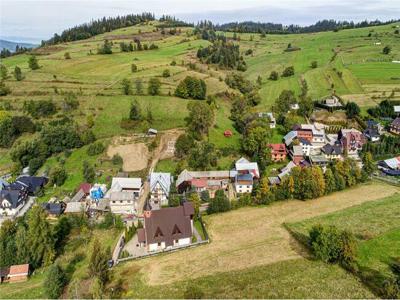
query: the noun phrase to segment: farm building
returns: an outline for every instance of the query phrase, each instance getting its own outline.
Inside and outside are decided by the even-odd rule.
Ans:
[[[58,203],[51,203],[47,202],[49,203],[44,203],[42,204],[42,208],[46,211],[50,218],[51,217],[57,217],[64,213],[66,207],[66,203],[62,202]]]
[[[138,242],[142,247],[146,247],[149,252],[157,251],[190,245],[191,243],[193,232],[193,224],[194,208],[192,202],[184,202],[182,206],[174,207],[162,208],[158,210],[152,210],[151,206],[147,201],[144,210],[144,228],[138,230]]]
[[[153,209],[159,209],[163,206],[168,205],[168,201],[171,185],[173,179],[170,173],[156,173],[152,172],[150,175],[150,203]]]
[[[23,264],[21,265],[12,265],[9,269],[9,273],[7,277],[7,281],[11,283],[18,282],[28,281],[29,271],[29,264]]]
[[[184,193],[182,192],[188,191],[192,188],[194,188],[196,192],[200,193],[201,192],[207,190],[210,192],[210,196],[213,198],[216,191],[220,189],[227,190],[229,184],[236,174],[236,171],[191,171],[185,170],[181,172],[176,181],[176,186],[179,193]]]
[[[258,165],[256,162],[251,162],[246,159],[247,158],[241,157],[235,164],[235,168],[238,174],[252,174],[253,178],[257,178],[257,180],[260,176]]]

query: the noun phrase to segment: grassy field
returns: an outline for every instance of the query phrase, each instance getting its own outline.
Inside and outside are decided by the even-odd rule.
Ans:
[[[210,297],[228,297],[239,298],[257,282],[261,282],[259,289],[255,288],[252,297],[300,297],[305,290],[289,275],[291,270],[295,276],[303,276],[305,286],[311,284],[302,271],[316,265],[325,275],[321,277],[315,276],[310,277],[322,286],[328,281],[334,282],[345,275],[334,266],[323,266],[316,262],[308,261],[309,253],[293,239],[283,225],[284,223],[304,220],[314,216],[319,216],[383,197],[393,195],[400,190],[396,187],[374,183],[359,186],[349,190],[314,200],[278,202],[266,207],[248,207],[218,215],[205,216],[204,220],[211,240],[210,244],[191,249],[138,261],[126,262],[116,268],[117,278],[125,278],[126,296],[131,297],[161,297],[156,294],[165,291],[165,297],[181,296],[185,286],[190,282],[201,287],[210,285]],[[309,286],[310,297],[323,298],[332,298],[334,294],[335,284],[323,291]],[[350,285],[339,285],[341,291],[335,291],[346,297],[356,296],[357,281],[349,281]],[[274,276],[259,276],[258,272],[265,274],[271,272]],[[278,278],[279,285],[275,285],[270,278]],[[235,283],[243,288],[234,289]],[[224,279],[232,278],[232,282]],[[269,286],[271,293],[267,291]],[[293,264],[293,268],[288,267]]]
[[[377,201],[369,202],[330,214],[313,218],[299,223],[289,224],[290,230],[306,235],[311,227],[316,224],[333,225],[344,230],[349,230],[354,233],[357,238],[358,242],[357,264],[363,277],[368,278],[369,282],[378,286],[382,286],[383,280],[392,274],[389,266],[395,258],[400,258],[400,220],[398,214],[400,207],[400,192],[394,195]]]
[[[348,229],[352,231],[361,239],[372,239],[376,237],[400,226],[400,220],[398,217],[398,210],[400,207],[400,194],[396,194],[389,197],[378,201],[374,201],[363,204],[341,211],[327,215],[321,216],[298,223],[290,225],[290,227],[298,232],[305,234],[310,230],[313,225],[317,224],[330,225],[334,225],[341,229]]]
[[[375,296],[355,278],[337,266],[331,266],[318,262],[305,259],[295,259],[264,266],[252,267],[240,272],[230,271],[202,277],[193,280],[189,279],[173,283],[153,286],[146,285],[138,269],[132,268],[118,271],[115,275],[119,278],[125,278],[123,288],[126,292],[123,297],[130,298],[184,298],[186,290],[196,289],[201,291],[203,298],[215,298],[219,299],[234,298],[314,298],[318,299],[329,298],[374,298]]]

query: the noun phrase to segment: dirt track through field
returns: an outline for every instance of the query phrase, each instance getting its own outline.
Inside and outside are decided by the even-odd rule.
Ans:
[[[296,200],[276,203],[266,207],[260,207],[244,208],[227,213],[208,217],[206,221],[212,242],[207,245],[170,254],[151,258],[136,262],[127,263],[123,268],[129,268],[135,265],[141,267],[141,271],[151,286],[161,283],[171,283],[179,280],[198,277],[215,273],[243,269],[259,265],[264,265],[286,260],[300,258],[308,255],[303,247],[296,242],[282,225],[286,222],[294,222],[343,209],[355,205],[389,196],[400,191],[398,188],[380,183],[371,183],[371,184],[359,186],[349,190],[306,202]]]

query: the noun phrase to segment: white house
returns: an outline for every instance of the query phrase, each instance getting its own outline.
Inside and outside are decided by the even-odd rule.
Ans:
[[[110,193],[110,199],[109,204],[111,212],[117,214],[136,214],[137,212],[138,207],[137,198],[134,193],[133,191],[121,191],[119,192],[115,191]]]
[[[300,145],[302,148],[303,155],[308,157],[309,156],[310,156],[311,151],[313,147],[311,143],[308,140],[301,138],[299,140]]]
[[[237,194],[251,193],[253,189],[253,176],[250,174],[238,174],[235,179],[235,190]]]
[[[249,162],[246,158],[242,157],[235,163],[235,168],[238,174],[252,174],[253,178],[259,178],[260,176],[258,165],[256,162]]]
[[[193,224],[194,208],[192,202],[185,202],[182,206],[174,207],[162,208],[158,210],[152,210],[151,206],[147,201],[144,211],[144,228],[138,229],[138,241],[140,246],[147,248],[147,251],[152,252],[179,247],[187,246],[191,244],[193,232]]]
[[[150,203],[153,209],[160,209],[160,207],[168,205],[168,200],[172,181],[172,177],[170,173],[156,173],[152,172],[150,175]]]

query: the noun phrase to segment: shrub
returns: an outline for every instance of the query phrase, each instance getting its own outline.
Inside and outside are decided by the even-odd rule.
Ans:
[[[220,190],[216,191],[214,199],[211,200],[209,205],[207,209],[207,213],[210,214],[216,213],[229,211],[231,209],[230,202],[226,196],[223,190]]]
[[[154,77],[150,79],[148,85],[148,94],[153,96],[161,94],[160,93],[161,83],[159,79]]]
[[[325,262],[334,263],[341,263],[342,265],[349,266],[354,262],[357,250],[356,244],[356,240],[353,234],[347,231],[340,231],[334,226],[325,227],[320,225],[313,226],[309,233],[309,243],[314,254],[317,258]]]
[[[289,67],[288,67],[283,71],[282,76],[283,77],[289,77],[294,75],[294,68],[295,67],[291,66]]]
[[[166,78],[171,76],[170,71],[169,69],[165,69],[162,74],[162,77]]]
[[[98,155],[104,152],[105,148],[104,144],[101,142],[97,142],[89,145],[87,149],[87,153],[89,156],[93,156]]]
[[[33,55],[29,57],[28,62],[29,67],[31,70],[35,70],[39,69],[39,66],[38,61],[36,57],[36,56]]]
[[[317,68],[318,66],[318,65],[317,61],[312,61],[311,64],[311,68]]]
[[[136,64],[132,64],[131,67],[131,72],[134,73],[138,71],[138,68]]]
[[[58,264],[55,264],[51,266],[50,267],[44,282],[44,287],[46,294],[49,299],[58,299],[61,295],[64,287],[66,283],[66,278],[64,272]]]
[[[68,176],[68,175],[64,167],[62,166],[57,166],[51,170],[50,175],[50,184],[53,185],[62,186],[65,182]]]
[[[71,59],[70,53],[69,52],[65,52],[64,54],[64,58],[68,60],[69,59]]]
[[[390,54],[391,51],[391,47],[389,46],[385,46],[382,51],[382,53],[386,55]]]
[[[29,114],[33,117],[35,118],[46,117],[53,115],[57,112],[57,110],[56,106],[53,101],[49,100],[41,100],[35,101],[29,100],[31,101],[25,101],[23,105],[23,111]]]
[[[123,163],[123,159],[120,155],[116,154],[112,157],[112,163],[115,165],[122,165]]]

